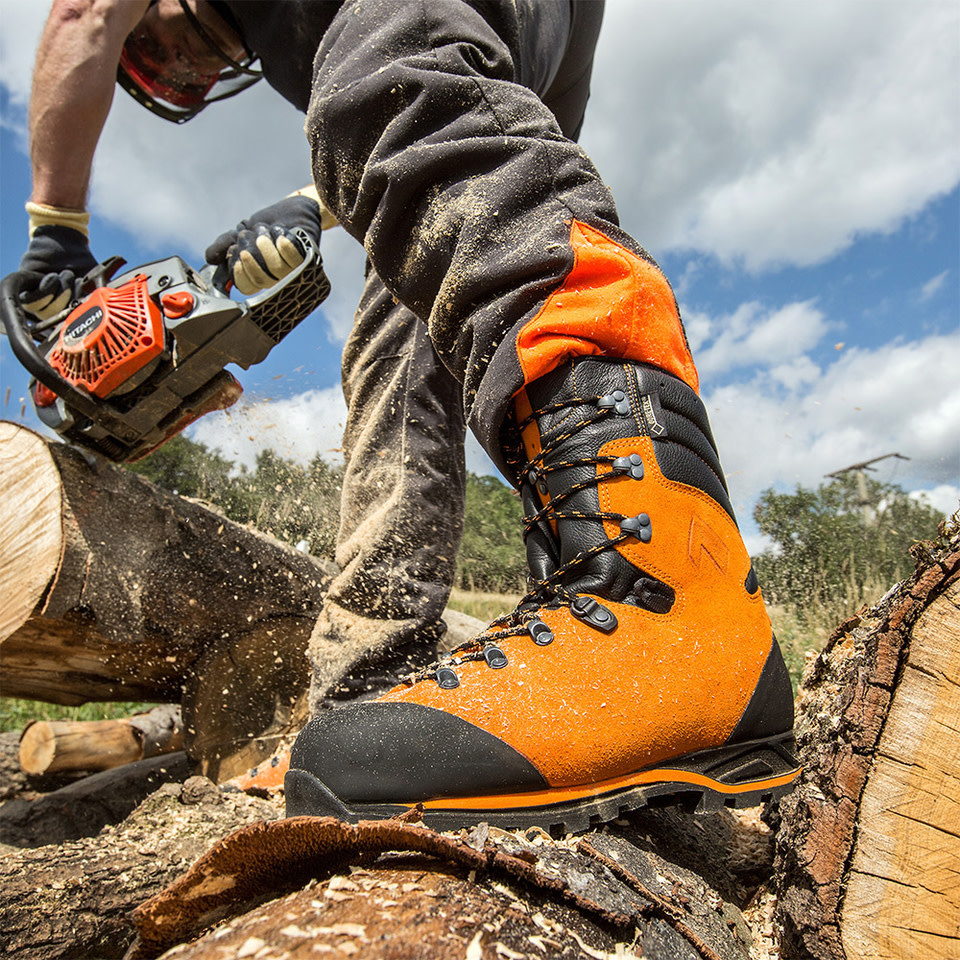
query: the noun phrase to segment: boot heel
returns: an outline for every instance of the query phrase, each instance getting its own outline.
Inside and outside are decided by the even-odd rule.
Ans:
[[[726,746],[689,755],[657,768],[656,773],[663,780],[645,788],[649,804],[679,803],[694,812],[709,813],[724,808],[743,808],[760,805],[790,792],[801,771],[795,756],[795,740],[793,732],[777,736]]]
[[[300,816],[331,816],[346,822],[355,823],[358,819],[318,778],[303,770],[291,769],[286,773],[284,781],[285,815],[289,817]]]

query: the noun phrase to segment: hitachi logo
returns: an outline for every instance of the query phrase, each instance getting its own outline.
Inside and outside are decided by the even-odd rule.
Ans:
[[[85,312],[68,326],[64,332],[64,338],[73,341],[81,340],[86,334],[97,327],[103,319],[104,313],[102,307],[96,306]]]

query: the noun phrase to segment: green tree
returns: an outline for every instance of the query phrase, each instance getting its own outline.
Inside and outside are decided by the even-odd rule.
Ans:
[[[899,486],[848,474],[812,490],[798,485],[794,493],[782,494],[769,489],[762,494],[753,513],[759,529],[773,541],[773,548],[755,558],[755,566],[766,596],[773,602],[790,607],[800,621],[810,625],[832,621],[879,597],[885,589],[908,574],[914,566],[907,550],[914,541],[935,538],[941,515],[927,504],[911,497]]]
[[[292,545],[306,540],[310,554],[332,557],[339,523],[339,508],[342,468],[332,466],[317,456],[307,467],[281,457],[271,450],[261,451],[252,471],[234,464],[181,434],[173,438],[153,453],[128,467],[165,489],[181,495],[199,498],[214,504],[231,520],[250,525]]]
[[[178,434],[146,457],[128,465],[128,469],[145,477],[163,489],[185,496],[203,499],[214,502],[230,484],[230,476],[234,466],[233,462],[208,449],[204,444],[190,440],[183,434]]]
[[[522,535],[522,507],[518,495],[494,477],[486,476],[480,477],[468,472],[466,485],[465,530],[457,562],[457,586],[467,589],[495,592],[514,593],[525,589],[526,567]]]
[[[251,524],[274,537],[292,545],[306,540],[310,554],[320,556],[332,556],[339,522],[339,503],[343,469],[329,465],[317,455],[307,467],[281,457],[269,449],[258,454],[254,471],[242,470],[225,493],[224,510],[231,519]]]

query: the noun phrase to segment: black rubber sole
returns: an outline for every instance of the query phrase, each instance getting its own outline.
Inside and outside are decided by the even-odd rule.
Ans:
[[[463,800],[429,800],[423,811],[423,823],[437,830],[455,830],[484,822],[502,829],[524,829],[537,826],[556,835],[583,832],[643,807],[678,805],[693,813],[712,813],[724,808],[750,808],[783,796],[792,789],[801,771],[794,754],[795,746],[793,734],[691,754],[635,775],[643,782],[565,799],[577,790],[555,790],[556,802],[538,793],[540,801],[523,806],[522,795],[503,796],[501,806],[496,796],[477,798],[482,804],[472,808]],[[334,794],[322,781],[308,771],[292,768],[285,777],[286,816],[333,816],[350,823],[391,818],[408,812],[416,803],[368,803],[345,801]]]

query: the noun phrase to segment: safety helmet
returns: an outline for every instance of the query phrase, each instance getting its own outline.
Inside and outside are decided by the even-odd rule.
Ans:
[[[258,58],[243,42],[244,54],[241,60],[231,57],[212,33],[201,22],[185,0],[179,0],[180,6],[191,27],[210,53],[210,62],[205,65],[191,62],[189,58],[174,58],[151,28],[150,16],[146,15],[127,38],[121,52],[117,78],[119,85],[153,113],[173,122],[183,123],[195,116],[210,103],[231,97],[253,85],[263,76],[262,70],[252,68]],[[158,0],[151,0],[151,9]]]

